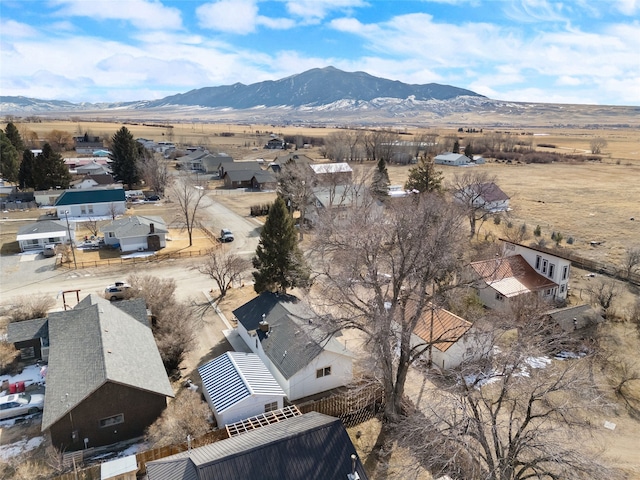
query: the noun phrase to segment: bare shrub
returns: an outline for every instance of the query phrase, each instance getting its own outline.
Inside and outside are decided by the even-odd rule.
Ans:
[[[198,268],[200,272],[208,275],[216,284],[220,293],[218,300],[222,299],[234,282],[238,282],[242,280],[242,274],[251,267],[251,263],[246,259],[232,253],[227,248],[217,248],[210,251],[203,263]]]
[[[171,401],[159,419],[154,422],[147,430],[146,437],[153,447],[159,447],[187,442],[188,434],[193,438],[200,437],[212,429],[209,420],[212,413],[207,403],[202,401],[199,394],[186,388],[177,395],[175,399]]]
[[[13,363],[18,356],[18,351],[12,344],[5,341],[0,341],[0,375],[6,374],[8,369]]]
[[[9,312],[10,322],[18,322],[33,319],[46,317],[48,312],[55,304],[55,300],[47,296],[41,295],[39,296],[22,296],[18,298],[13,307]]]

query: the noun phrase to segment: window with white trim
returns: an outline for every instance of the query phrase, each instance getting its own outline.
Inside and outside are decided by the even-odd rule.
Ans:
[[[83,204],[81,207],[81,214],[86,214],[86,208]]]
[[[561,284],[560,287],[560,293],[564,293],[565,289],[565,284]]]
[[[545,274],[547,273],[548,262],[545,258],[542,262],[542,273]]]
[[[537,255],[536,257],[535,268],[536,270],[540,270],[541,260],[541,256]]]
[[[327,367],[321,368],[316,371],[316,378],[320,378],[331,375],[331,366],[329,366]]]
[[[505,297],[500,293],[496,292],[495,297],[496,300],[503,301]]]
[[[94,212],[93,205],[89,205],[88,208],[88,212],[89,214],[93,214]]]
[[[569,266],[567,265],[568,266],[564,266],[562,272],[562,280],[566,280],[568,278],[569,270]]]
[[[548,277],[552,279],[553,279],[555,271],[555,264],[549,264],[549,268]]]

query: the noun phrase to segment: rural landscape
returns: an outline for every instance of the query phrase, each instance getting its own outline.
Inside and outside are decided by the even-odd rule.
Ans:
[[[64,108],[31,98],[28,106],[3,97],[2,162],[0,373],[5,395],[44,395],[44,405],[0,422],[2,478],[105,478],[105,471],[128,465],[127,478],[185,478],[167,468],[195,469],[187,451],[218,476],[228,468],[245,468],[245,478],[264,478],[243,449],[250,445],[255,458],[275,458],[282,478],[298,478],[286,468],[316,471],[316,478],[423,479],[640,479],[640,406],[640,122],[636,107],[506,103],[454,91],[437,112],[426,103],[400,112],[396,104],[373,111],[355,108],[231,108],[186,106],[178,99],[145,106]],[[234,455],[216,454],[215,443]]]

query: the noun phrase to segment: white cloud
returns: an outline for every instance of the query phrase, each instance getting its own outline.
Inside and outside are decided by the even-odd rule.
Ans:
[[[576,86],[581,85],[584,83],[579,78],[571,76],[566,75],[562,75],[556,80],[556,84],[562,86]]]
[[[203,28],[212,29],[220,31],[242,34],[252,33],[255,30],[258,16],[258,8],[254,1],[250,0],[221,0],[214,3],[208,3],[200,6],[195,10],[198,17],[199,25]]]
[[[52,5],[60,6],[55,15],[64,17],[71,16],[89,17],[99,20],[123,20],[129,22],[138,28],[147,30],[178,29],[182,28],[182,20],[181,13],[177,8],[167,7],[155,0],[129,0],[117,4],[110,0],[51,0]]]
[[[563,3],[557,2],[552,3],[547,0],[520,0],[520,2],[506,2],[504,10],[506,15],[513,20],[523,23],[554,22],[566,22],[568,19],[568,13]]]
[[[622,13],[631,16],[636,14],[640,9],[640,0],[614,0],[614,6]]]
[[[318,23],[322,20],[332,11],[353,11],[354,8],[368,6],[368,2],[361,0],[294,0],[286,2],[286,9],[290,14],[303,19],[305,24],[313,24]]]
[[[6,38],[10,37],[14,38],[33,37],[37,35],[38,31],[30,26],[26,24],[18,22],[13,20],[3,21],[0,20],[0,30],[2,33],[2,37]]]

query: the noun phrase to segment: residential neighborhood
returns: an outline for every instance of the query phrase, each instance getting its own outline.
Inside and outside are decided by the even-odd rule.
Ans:
[[[485,417],[488,400],[500,385],[519,399],[491,412],[520,419],[519,400],[553,404],[553,424],[568,427],[560,421],[563,406],[537,395],[556,375],[572,375],[580,360],[595,354],[600,331],[622,314],[607,303],[608,283],[604,281],[611,264],[593,265],[556,232],[534,233],[517,216],[519,193],[490,174],[496,162],[455,154],[422,151],[399,163],[411,148],[436,149],[437,142],[388,142],[385,137],[378,147],[394,145],[403,151],[388,151],[386,161],[351,160],[346,149],[304,148],[303,154],[288,135],[265,134],[244,150],[136,138],[123,126],[108,142],[75,137],[75,156],[61,162],[69,176],[65,188],[7,187],[1,195],[15,228],[3,236],[2,295],[7,361],[3,357],[0,399],[44,396],[42,405],[0,421],[0,429],[31,432],[52,448],[59,465],[48,474],[64,480],[75,471],[104,478],[385,478],[380,472],[390,467],[391,478],[474,478],[428,438],[425,428],[437,428],[434,443],[460,448],[472,420],[490,430],[503,428]],[[375,450],[379,435],[391,435],[394,455],[410,458],[383,466]],[[552,434],[545,424],[524,421],[512,425],[534,441]],[[121,140],[140,153],[134,172],[113,154]],[[606,277],[635,286],[636,264]],[[424,175],[424,190],[404,187],[408,175]],[[467,227],[471,215],[478,219],[471,237]]]

